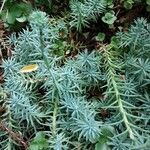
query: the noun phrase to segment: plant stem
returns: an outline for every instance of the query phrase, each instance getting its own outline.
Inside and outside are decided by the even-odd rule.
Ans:
[[[57,115],[57,100],[54,104],[53,118],[52,121],[52,133],[54,137],[56,134],[56,121],[57,117],[56,119]]]
[[[42,38],[42,29],[40,29],[40,37],[41,35],[40,39],[41,47],[40,47],[42,55],[44,61],[48,71],[53,80],[53,84],[54,82],[56,89],[57,87],[58,93],[58,95],[61,96],[61,93],[59,88],[58,85],[57,81],[53,73],[50,69],[50,66],[48,60],[43,51],[44,47],[43,41]]]
[[[5,4],[7,0],[3,0],[2,5],[0,9],[0,15],[2,11]]]
[[[115,92],[115,96],[118,103],[120,113],[121,113],[123,120],[124,123],[127,130],[129,134],[129,137],[134,140],[134,135],[132,130],[130,126],[130,124],[127,117],[126,112],[123,106],[123,99],[122,101],[121,96],[117,85],[116,76],[114,72],[115,72],[115,70],[113,62],[111,53],[109,53],[109,52],[105,50],[104,55],[106,63],[106,68],[108,72],[107,73],[109,77],[110,80],[108,81],[112,83],[113,88]]]

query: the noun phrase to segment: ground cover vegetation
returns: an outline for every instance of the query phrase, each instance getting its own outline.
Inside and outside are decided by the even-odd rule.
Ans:
[[[1,2],[0,15],[1,19],[0,26],[0,84],[0,149],[3,150],[96,150],[150,150],[150,47],[150,0],[62,0],[4,0]]]

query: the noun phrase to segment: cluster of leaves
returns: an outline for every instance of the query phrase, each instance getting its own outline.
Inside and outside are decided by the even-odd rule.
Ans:
[[[68,38],[70,33],[70,27],[76,27],[80,32],[83,26],[88,26],[91,19],[95,21],[101,13],[105,13],[108,2],[101,0],[93,0],[77,1],[70,1],[71,14],[69,16],[70,22],[65,18],[56,17],[49,18],[44,11],[34,11],[28,16],[29,26],[24,29],[19,33],[13,33],[9,38],[9,42],[14,49],[12,57],[3,61],[5,83],[1,89],[0,96],[0,103],[3,109],[0,119],[0,149],[5,150],[22,149],[26,148],[30,150],[43,150],[52,149],[56,150],[71,149],[92,149],[101,150],[105,149],[122,150],[132,149],[137,150],[148,150],[150,138],[150,96],[149,92],[150,80],[150,62],[149,58],[150,52],[150,24],[143,18],[137,19],[127,32],[120,32],[112,39],[110,44],[103,44],[106,35],[103,33],[99,33],[96,38],[101,46],[91,51],[87,49],[82,49],[73,57],[71,52],[68,55],[68,49],[71,48]],[[99,95],[92,95],[88,96],[88,93],[98,91]],[[109,1],[109,6],[112,5],[113,1]],[[104,16],[104,22],[108,20]],[[102,114],[105,112],[109,114]]]
[[[43,7],[45,11],[48,11],[50,13],[56,13],[59,8],[57,8],[56,3],[55,1],[51,0],[43,0],[45,1],[39,0],[31,1],[27,1],[19,0],[21,1],[15,0],[3,0],[0,10],[0,19],[2,19],[5,24],[4,24],[6,28],[11,29],[20,30],[22,24],[28,21],[28,18],[29,16],[32,12],[35,9]]]
[[[146,3],[147,7],[148,8],[146,8],[148,12],[150,9],[150,1],[148,0],[143,0],[145,1],[141,0],[123,0],[123,4],[124,8],[128,9],[132,9],[135,4],[138,3],[142,3],[140,2],[145,3]]]
[[[27,21],[28,17],[32,10],[32,6],[31,3],[27,2],[27,3],[22,2],[18,3],[17,1],[9,0],[8,2],[7,0],[3,6],[4,7],[2,11],[1,9],[0,16],[0,18],[5,22],[5,26],[8,27],[10,27],[16,25],[18,23],[22,23],[26,21]]]
[[[92,20],[96,20],[98,15],[104,12],[105,11],[106,3],[107,5],[106,1],[102,0],[87,0],[83,2],[77,1],[71,1],[71,5],[70,3],[71,9],[71,13],[72,11],[71,15],[72,21],[70,22],[71,26],[75,26],[78,30],[81,30],[82,26],[88,26],[88,21],[92,19]]]
[[[99,137],[100,129],[100,123],[95,120],[96,113],[94,109],[94,105],[85,100],[85,96],[86,88],[91,88],[97,85],[102,80],[101,71],[99,65],[100,58],[94,51],[90,54],[87,52],[79,54],[76,60],[71,59],[64,62],[63,58],[55,54],[55,48],[57,41],[63,40],[60,34],[62,32],[67,34],[67,30],[65,22],[62,19],[54,20],[50,23],[45,13],[36,11],[32,13],[30,17],[30,31],[28,28],[17,36],[13,34],[10,39],[10,43],[14,45],[15,49],[14,50],[15,54],[12,58],[4,61],[3,66],[5,69],[5,89],[9,94],[6,106],[9,107],[7,114],[7,122],[4,121],[10,129],[25,136],[31,132],[35,134],[38,130],[43,128],[49,138],[50,143],[49,148],[60,149],[63,147],[68,147],[70,138],[73,138],[72,145],[79,138],[85,137],[85,139],[93,142]],[[38,70],[34,73],[23,73],[19,71],[23,66],[36,63],[38,66]],[[7,140],[7,135],[1,134],[1,139],[3,139],[1,143],[3,149],[10,147],[13,149],[13,141]],[[44,90],[44,94],[37,92],[38,89]],[[72,137],[69,136],[70,129],[73,133]],[[45,131],[45,126],[49,130]],[[76,147],[78,143],[73,146]],[[24,130],[25,127],[28,131]]]
[[[25,22],[28,21],[28,18],[32,11],[36,8],[40,8],[40,9],[44,8],[45,11],[51,14],[57,14],[60,9],[62,9],[61,6],[59,8],[58,5],[68,5],[70,6],[63,10],[63,14],[71,21],[69,23],[71,27],[75,27],[78,31],[81,31],[83,27],[88,27],[91,21],[97,21],[100,17],[102,21],[107,24],[110,25],[114,24],[114,23],[117,19],[117,14],[115,10],[115,7],[117,7],[121,6],[128,10],[139,3],[145,3],[147,6],[147,11],[149,11],[150,9],[150,4],[149,0],[144,1],[140,0],[125,0],[118,2],[113,1],[115,0],[72,0],[68,2],[69,1],[63,0],[63,2],[62,3],[57,1],[49,0],[42,1],[40,0],[30,1],[26,1],[8,0],[3,0],[3,3],[0,10],[0,18],[5,22],[5,26],[11,28],[9,27],[15,28],[19,28],[20,24]],[[68,14],[69,11],[69,16]]]

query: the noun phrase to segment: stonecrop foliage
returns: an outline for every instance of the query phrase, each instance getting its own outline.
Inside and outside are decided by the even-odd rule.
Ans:
[[[80,32],[83,26],[88,26],[90,20],[94,20],[96,21],[98,16],[105,11],[105,10],[107,3],[105,0],[83,0],[85,1],[72,0],[70,3],[71,12],[71,16],[72,20],[71,20],[70,24],[72,27],[76,27]]]
[[[118,41],[118,48],[111,43],[103,46],[98,49],[90,51],[85,48],[74,57],[69,57],[66,53],[66,48],[62,47],[60,52],[58,49],[60,43],[68,42],[67,39],[69,32],[68,24],[64,18],[48,18],[45,12],[37,11],[33,11],[29,18],[29,25],[18,34],[13,33],[9,38],[10,43],[14,49],[12,57],[2,61],[3,63],[5,82],[3,88],[3,92],[0,93],[1,98],[0,103],[5,110],[0,117],[0,150],[14,150],[26,148],[30,150],[36,149],[49,150],[62,150],[71,149],[75,150],[79,149],[84,150],[101,148],[111,150],[125,150],[129,149],[138,150],[148,150],[150,146],[150,91],[150,62],[149,58],[150,54],[150,25],[145,18],[141,18],[137,19],[127,32],[121,32],[117,33],[116,38]],[[84,26],[88,25],[89,18],[95,20],[99,14],[105,10],[105,1],[101,0],[71,1],[71,21],[70,27],[75,27],[80,30]],[[88,92],[99,90],[99,97],[95,96],[88,96]],[[104,118],[101,112],[109,112]],[[30,66],[38,66],[34,69]]]

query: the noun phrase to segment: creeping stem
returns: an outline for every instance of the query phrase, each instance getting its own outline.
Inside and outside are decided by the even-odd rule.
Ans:
[[[130,126],[130,124],[127,117],[126,112],[123,106],[123,99],[122,101],[121,97],[117,84],[115,72],[115,67],[114,69],[115,65],[113,63],[112,57],[111,53],[110,53],[106,50],[104,50],[104,55],[106,68],[108,77],[109,77],[109,82],[111,82],[112,87],[113,85],[113,90],[115,91],[115,95],[119,108],[120,113],[123,119],[123,121],[131,139],[134,139],[134,135],[132,130]]]

